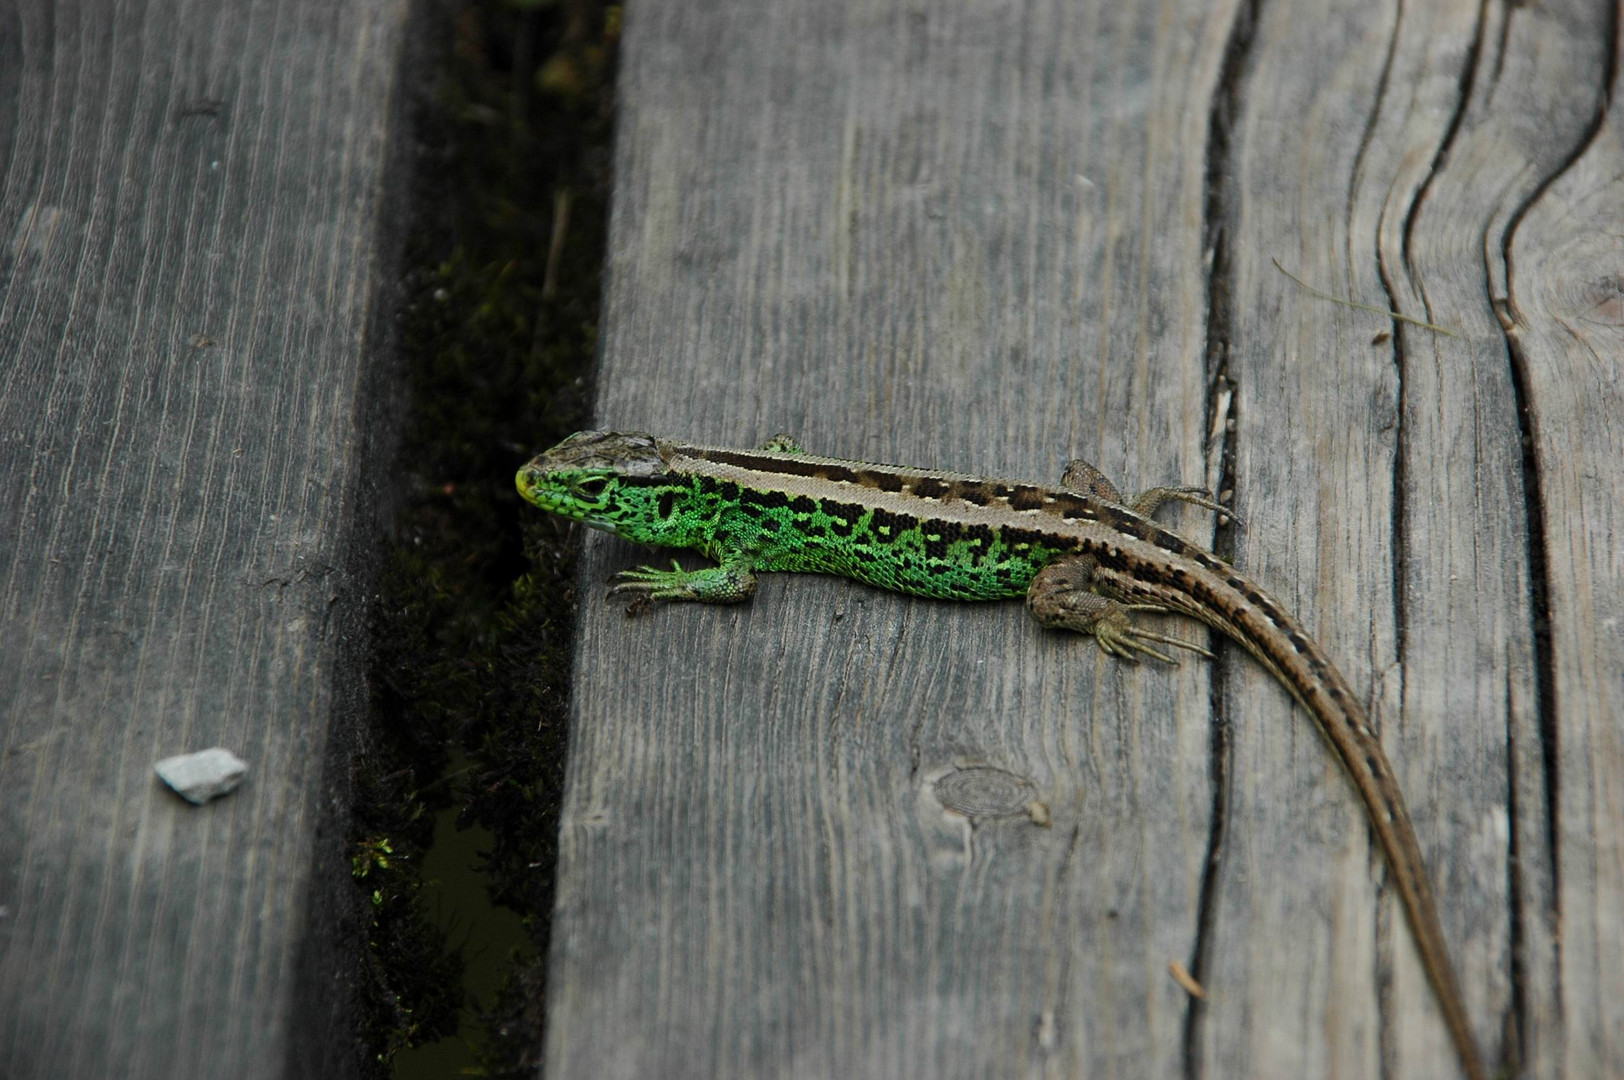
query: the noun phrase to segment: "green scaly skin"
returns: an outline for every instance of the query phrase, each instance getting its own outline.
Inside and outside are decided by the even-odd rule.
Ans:
[[[944,536],[949,531],[926,519],[865,506],[853,514],[853,504],[754,488],[709,476],[668,471],[652,436],[607,434],[621,443],[608,456],[593,456],[605,446],[598,433],[579,433],[521,469],[516,480],[522,496],[539,507],[643,544],[697,550],[720,565],[695,571],[643,567],[622,572],[615,593],[641,593],[656,601],[739,602],[754,594],[756,572],[808,572],[843,576],[880,588],[939,599],[977,601],[1009,599],[1026,595],[1038,573],[1062,556],[1076,554],[1078,543],[1062,536],[989,530],[988,535]],[[1106,633],[1107,649],[1130,658],[1136,652],[1169,659],[1144,642],[1159,641],[1209,655],[1201,646],[1123,624],[1119,642]],[[1174,497],[1222,511],[1195,489],[1160,488],[1136,500],[1141,506]],[[761,453],[807,458],[794,439],[780,435],[763,445]],[[629,470],[613,461],[641,461],[648,467]],[[1166,610],[1160,605],[1132,605],[1125,610]],[[1094,473],[1095,484],[1109,483]],[[1108,496],[1120,503],[1113,487]]]
[[[1207,550],[1155,524],[1150,515],[1170,498],[1228,513],[1199,488],[1156,488],[1129,499],[1087,462],[1072,461],[1057,487],[807,455],[785,435],[754,451],[704,447],[641,433],[579,432],[518,470],[517,485],[522,496],[540,508],[643,544],[700,551],[718,565],[698,570],[642,568],[622,572],[613,591],[660,601],[739,602],[753,594],[757,571],[817,572],[844,576],[882,588],[947,600],[994,600],[1024,596],[1031,614],[1045,626],[1090,634],[1107,654],[1130,660],[1146,655],[1171,662],[1158,643],[1210,655],[1199,645],[1145,629],[1132,620],[1136,612],[1176,613],[1197,619],[1237,642],[1269,670],[1311,715],[1354,782],[1386,859],[1446,1024],[1469,1080],[1487,1080],[1445,941],[1418,843],[1391,766],[1359,700],[1323,651],[1278,601]]]

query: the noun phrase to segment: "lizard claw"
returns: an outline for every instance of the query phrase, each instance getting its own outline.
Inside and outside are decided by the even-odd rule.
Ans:
[[[1170,664],[1177,664],[1176,658],[1149,644],[1155,642],[1188,650],[1210,658],[1214,657],[1211,652],[1199,644],[1134,626],[1126,615],[1126,610],[1167,610],[1156,605],[1124,605],[1099,617],[1092,630],[1098,644],[1107,654],[1132,662],[1137,662],[1141,653]]]
[[[678,561],[672,560],[672,570],[662,570],[647,566],[622,571],[613,576],[618,579],[608,592],[609,597],[629,594],[639,598],[650,600],[675,599],[686,595],[679,586],[686,575]]]

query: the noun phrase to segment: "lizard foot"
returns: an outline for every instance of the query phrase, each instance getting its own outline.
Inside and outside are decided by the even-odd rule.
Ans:
[[[1123,603],[1098,594],[1086,584],[1093,572],[1093,560],[1077,558],[1058,561],[1039,572],[1029,588],[1026,600],[1029,612],[1040,623],[1051,628],[1064,629],[1093,635],[1100,648],[1109,655],[1133,662],[1142,654],[1170,663],[1177,663],[1172,656],[1157,648],[1155,643],[1185,649],[1209,657],[1213,654],[1198,644],[1136,626],[1130,615],[1134,612],[1166,613],[1169,609],[1162,605],[1146,603]]]
[[[652,601],[695,601],[705,603],[737,603],[749,598],[755,590],[756,578],[747,565],[727,564],[691,571],[684,570],[674,559],[671,570],[661,570],[646,566],[620,572],[615,576],[619,579],[609,592],[609,596],[630,595]]]
[[[1094,620],[1091,631],[1101,649],[1108,654],[1132,662],[1137,662],[1138,654],[1142,653],[1168,663],[1177,663],[1175,658],[1147,643],[1156,642],[1191,651],[1209,658],[1214,657],[1211,652],[1199,644],[1148,630],[1133,624],[1128,612],[1138,610],[1167,611],[1158,605],[1123,605],[1108,601],[1109,608]]]

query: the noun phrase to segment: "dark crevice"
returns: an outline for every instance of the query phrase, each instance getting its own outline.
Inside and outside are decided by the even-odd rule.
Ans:
[[[1549,584],[1543,485],[1528,402],[1524,357],[1514,341],[1507,341],[1522,447],[1522,470],[1528,550],[1527,559],[1534,645],[1534,673],[1546,803],[1546,846],[1548,851],[1552,913],[1555,921],[1560,922],[1559,716],[1550,625]],[[1519,1042],[1526,1026],[1526,1005],[1522,991],[1521,955],[1526,896],[1520,885],[1520,860],[1528,856],[1518,851],[1519,817],[1515,783],[1516,763],[1515,742],[1508,742],[1507,770],[1511,777],[1510,828],[1511,845],[1508,857],[1512,867],[1511,907],[1513,958],[1513,999],[1516,1007]],[[1559,981],[1557,1008],[1561,1010]],[[1559,938],[1554,947],[1561,949]]]
[[[426,6],[425,71],[417,72],[412,168],[403,169],[416,211],[406,226],[406,268],[397,331],[401,357],[395,391],[409,395],[403,442],[381,473],[397,503],[372,601],[368,752],[356,761],[357,810],[346,850],[357,905],[366,913],[364,967],[357,977],[366,1077],[536,1077],[546,1015],[546,966],[558,849],[575,613],[574,533],[522,506],[511,477],[526,455],[583,426],[588,416],[605,241],[618,10],[602,0],[574,0],[521,10],[502,0]]]
[[[1520,203],[1509,217],[1502,238],[1500,254],[1505,268],[1505,298],[1490,298],[1504,328],[1508,322],[1517,325],[1526,325],[1512,300],[1514,267],[1512,249],[1514,237],[1527,213],[1540,202],[1549,188],[1563,177],[1588,152],[1605,125],[1616,88],[1620,8],[1613,6],[1614,17],[1607,25],[1602,47],[1603,65],[1600,91],[1584,135],[1577,140],[1574,147]],[[1526,464],[1529,431],[1524,416],[1529,401],[1521,378],[1524,372],[1524,361],[1520,356],[1517,344],[1508,333],[1508,345],[1512,351],[1511,366],[1520,419],[1523,428]]]
[[[1352,235],[1351,218],[1355,202],[1355,194],[1362,180],[1365,158],[1373,139],[1388,92],[1399,39],[1404,25],[1404,2],[1398,0],[1393,26],[1373,102],[1349,174],[1349,182],[1345,201],[1350,219],[1346,222],[1348,235]],[[1376,251],[1380,252],[1380,218],[1378,218],[1377,244]],[[1395,310],[1391,303],[1391,294],[1389,289],[1389,310]]]
[[[1393,319],[1389,328],[1395,380],[1394,463],[1391,490],[1391,517],[1389,546],[1393,562],[1391,581],[1391,603],[1395,636],[1394,655],[1402,661],[1406,648],[1405,565],[1404,560],[1407,529],[1405,514],[1407,488],[1405,435],[1407,371],[1403,327],[1400,320]],[[1354,189],[1362,172],[1364,154],[1379,119],[1389,85],[1391,70],[1404,20],[1404,5],[1400,2],[1376,96],[1356,160],[1348,202],[1350,210],[1354,203]],[[1383,287],[1388,310],[1398,312],[1398,301],[1389,268],[1382,258],[1382,225],[1386,218],[1385,208],[1377,219],[1372,243],[1376,256],[1378,277]],[[1399,675],[1403,679],[1403,666],[1400,662]]]
[[[1507,868],[1507,885],[1510,902],[1510,923],[1511,1010],[1502,1039],[1500,1058],[1513,1072],[1521,1060],[1527,1041],[1528,1004],[1526,990],[1527,977],[1526,888],[1523,881],[1520,820],[1521,816],[1517,778],[1517,718],[1509,675],[1506,690],[1507,792],[1507,810],[1510,823]]]
[[[1484,36],[1490,0],[1482,0],[1471,47],[1459,81],[1456,106],[1431,164],[1428,176],[1414,197],[1404,223],[1401,247],[1401,258],[1407,272],[1412,279],[1419,280],[1419,275],[1415,272],[1410,255],[1413,232],[1422,206],[1425,202],[1433,180],[1440,174],[1473,100],[1472,91],[1484,45]]]
[[[1407,463],[1409,450],[1406,421],[1408,405],[1408,360],[1405,344],[1406,338],[1398,320],[1394,320],[1391,342],[1395,381],[1395,409],[1393,463],[1391,489],[1390,551],[1392,560],[1391,597],[1394,631],[1394,655],[1398,659],[1401,694],[1407,643],[1408,612],[1406,600],[1407,506],[1409,487]],[[1397,311],[1396,299],[1387,267],[1378,258],[1379,274],[1391,309]]]
[[[1395,385],[1395,408],[1390,506],[1389,552],[1392,562],[1390,601],[1399,687],[1399,700],[1403,702],[1406,673],[1408,611],[1406,602],[1408,471],[1408,362],[1404,323],[1394,318],[1391,329],[1391,351]],[[1380,1074],[1385,1078],[1394,1076],[1398,1051],[1392,1040],[1396,1019],[1392,1011],[1393,956],[1391,923],[1388,907],[1378,893],[1374,982],[1376,987],[1378,1056]],[[1390,311],[1400,310],[1390,268],[1382,257],[1381,229],[1385,213],[1377,218],[1374,246],[1377,256],[1377,270]],[[1414,202],[1407,211],[1405,236],[1414,217]],[[1380,726],[1379,710],[1369,709],[1373,726]],[[1373,854],[1380,849],[1372,829],[1369,837]]]
[[[1534,673],[1546,806],[1546,842],[1553,925],[1560,925],[1560,858],[1559,715],[1550,622],[1549,569],[1542,473],[1530,400],[1526,358],[1514,333],[1506,332],[1509,364],[1522,450],[1522,474],[1527,540],[1527,561],[1534,645]],[[1507,770],[1510,777],[1510,846],[1513,994],[1519,1049],[1526,1044],[1527,1004],[1523,990],[1524,976],[1523,958],[1527,898],[1521,884],[1521,861],[1530,854],[1519,851],[1519,806],[1515,782],[1517,760],[1508,710],[1508,747]],[[1556,1009],[1563,1012],[1560,983],[1558,979]],[[1507,293],[1511,293],[1509,256],[1507,260]],[[1559,937],[1552,944],[1559,953],[1562,945]]]
[[[1194,981],[1204,986],[1209,980],[1216,928],[1219,881],[1230,801],[1231,753],[1230,731],[1223,709],[1225,690],[1224,664],[1215,662],[1211,667],[1211,691],[1214,708],[1210,745],[1210,776],[1213,798],[1206,858],[1202,874],[1195,941],[1188,968]],[[1197,1080],[1202,1074],[1202,1022],[1206,1009],[1205,1002],[1192,996],[1186,1012],[1183,1035],[1184,1073],[1186,1080]]]
[[[1234,490],[1237,395],[1229,372],[1230,349],[1236,320],[1233,308],[1233,250],[1229,227],[1238,214],[1232,181],[1235,127],[1241,112],[1262,0],[1246,0],[1237,12],[1226,46],[1212,105],[1206,150],[1204,217],[1204,247],[1209,254],[1206,364],[1209,430],[1218,433],[1219,460],[1217,490],[1220,500],[1229,501]],[[1216,931],[1219,883],[1231,797],[1232,755],[1230,730],[1226,714],[1226,665],[1217,661],[1209,667],[1213,716],[1210,747],[1211,809],[1206,857],[1200,888],[1195,939],[1187,969],[1198,983],[1209,981]],[[1206,1004],[1192,995],[1186,1011],[1183,1035],[1183,1071],[1187,1080],[1197,1080],[1202,1074],[1202,1023]],[[1219,556],[1232,560],[1234,551],[1233,530],[1220,519],[1213,547]],[[1225,647],[1215,639],[1214,649]]]

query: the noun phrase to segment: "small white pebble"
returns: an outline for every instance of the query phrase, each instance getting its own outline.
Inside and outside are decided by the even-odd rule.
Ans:
[[[206,750],[167,758],[156,763],[154,767],[156,773],[164,782],[189,802],[200,805],[235,790],[245,778],[248,765],[225,748],[215,747]]]

